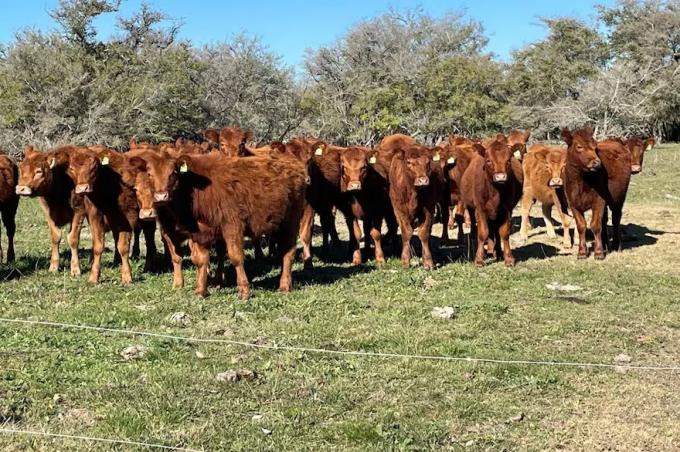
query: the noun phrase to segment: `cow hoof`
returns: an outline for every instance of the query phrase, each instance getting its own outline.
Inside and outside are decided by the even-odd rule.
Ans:
[[[245,301],[249,299],[250,295],[250,291],[247,289],[239,289],[238,292],[238,298],[243,301]]]
[[[596,252],[594,256],[595,260],[604,260],[605,258],[605,253],[603,252]]]
[[[95,277],[90,277],[88,280],[89,283],[93,285],[98,285],[99,283],[99,278]]]
[[[588,258],[588,253],[585,253],[579,252],[577,258],[583,260]]]
[[[70,273],[72,277],[80,277],[81,275],[81,271],[79,267],[72,267]]]
[[[379,267],[383,267],[385,264],[385,260],[383,257],[382,259],[378,258],[376,260],[376,266]]]
[[[407,261],[402,260],[401,262],[402,268],[406,269],[410,268],[410,261],[411,260]]]
[[[278,291],[282,293],[289,293],[291,290],[291,286],[289,285],[280,285]]]
[[[505,262],[505,266],[508,267],[514,267],[515,265],[515,259],[513,258],[511,259],[506,259]]]
[[[195,289],[195,293],[198,297],[203,298],[207,297],[208,293],[208,291],[204,289],[197,289],[199,288]]]
[[[121,281],[123,286],[128,286],[132,284],[132,278],[130,277],[123,277]]]
[[[56,265],[50,264],[50,266],[48,270],[50,272],[57,272],[59,267],[58,268],[58,264]]]
[[[183,288],[184,285],[183,282],[179,282],[173,281],[172,289],[179,289]]]
[[[485,266],[484,261],[482,260],[475,260],[474,264],[475,264],[476,267],[481,268]]]

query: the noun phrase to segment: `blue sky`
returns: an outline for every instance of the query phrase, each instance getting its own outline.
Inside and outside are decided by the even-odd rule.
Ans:
[[[352,24],[385,11],[390,7],[407,9],[419,6],[436,17],[452,11],[462,11],[470,18],[481,21],[489,38],[488,50],[507,60],[511,51],[545,36],[545,29],[538,24],[537,18],[569,15],[593,22],[595,13],[594,4],[612,4],[614,0],[358,0],[313,1],[297,0],[218,1],[202,0],[146,0],[149,4],[185,22],[181,36],[199,44],[221,41],[242,31],[259,36],[270,49],[281,55],[286,63],[296,66],[301,62],[306,48],[315,48],[332,43]],[[9,43],[17,31],[29,27],[45,30],[54,28],[55,24],[47,12],[58,4],[58,0],[3,0],[0,21],[0,42]],[[110,16],[99,21],[99,29],[105,36],[113,30],[114,18]],[[141,0],[123,0],[122,13],[128,15],[139,7]]]

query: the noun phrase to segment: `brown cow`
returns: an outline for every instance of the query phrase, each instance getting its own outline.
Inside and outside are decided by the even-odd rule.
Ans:
[[[14,239],[16,228],[15,218],[19,200],[16,190],[18,179],[18,169],[16,164],[4,153],[0,153],[0,213],[7,232],[8,243],[7,254],[7,263],[14,262],[15,258]],[[0,264],[3,260],[3,250],[0,242]]]
[[[389,176],[389,194],[402,235],[402,246],[401,261],[403,267],[409,268],[411,257],[410,241],[413,233],[414,224],[418,224],[418,234],[422,248],[423,268],[432,269],[434,264],[429,242],[436,206],[440,196],[442,176],[439,164],[433,160],[436,151],[417,145],[410,145],[404,149],[396,150],[391,162]]]
[[[365,243],[365,251],[370,248],[369,236],[375,242],[375,260],[378,265],[384,264],[385,260],[382,244],[382,236],[381,231],[383,219],[387,220],[389,234],[392,238],[396,237],[396,221],[389,197],[388,167],[377,151],[359,147],[350,147],[341,153],[341,177],[340,181],[341,191],[346,197],[354,218],[363,220]],[[359,245],[360,235],[357,236],[355,231],[349,232],[355,232],[356,246],[353,254],[359,251]]]
[[[59,148],[53,151],[44,153],[35,150],[30,146],[25,149],[24,158],[19,164],[20,175],[19,182],[16,188],[16,193],[23,196],[38,197],[50,230],[52,248],[49,271],[57,271],[59,267],[59,246],[61,238],[61,227],[68,224],[70,229],[68,236],[68,242],[71,252],[70,270],[72,277],[81,275],[78,253],[78,248],[82,223],[85,216],[85,208],[83,198],[74,194],[74,183],[66,173],[68,165],[64,162],[58,162],[55,156],[55,152],[77,152],[77,148],[70,146]]]
[[[449,205],[455,207],[454,218],[458,228],[458,244],[462,245],[464,237],[463,225],[467,215],[469,220],[469,215],[462,201],[460,183],[461,185],[463,175],[476,153],[474,146],[475,142],[471,140],[461,137],[452,136],[443,148],[442,162],[444,163],[444,175],[447,182],[446,189],[450,198]],[[448,238],[448,230],[446,236]]]
[[[121,279],[123,284],[132,283],[132,277],[129,256],[131,238],[139,217],[139,206],[133,181],[126,182],[121,175],[112,169],[106,157],[100,159],[99,154],[89,149],[79,149],[74,152],[58,152],[54,155],[59,162],[65,162],[68,166],[67,173],[75,185],[75,193],[85,197],[84,201],[93,241],[93,259],[89,282],[98,284],[101,271],[101,256],[103,252],[105,232],[110,229],[114,236],[116,247],[121,259]],[[130,167],[129,171],[139,173],[142,169]]]
[[[567,248],[571,248],[571,237],[569,231],[569,218],[566,199],[563,187],[563,173],[566,162],[566,149],[546,146],[541,144],[537,144],[532,146],[525,155],[522,163],[524,175],[522,202],[522,219],[520,231],[520,237],[524,240],[528,240],[529,216],[530,210],[535,201],[541,201],[543,216],[546,226],[548,236],[554,239],[555,233],[551,212],[553,205],[557,206],[563,224],[563,245]]]
[[[500,258],[500,240],[503,244],[502,250],[506,266],[513,266],[515,262],[510,245],[512,211],[517,202],[517,191],[521,186],[515,175],[512,163],[512,151],[505,136],[499,133],[494,141],[490,142],[485,146],[480,144],[473,145],[478,154],[473,157],[463,176],[461,183],[461,192],[463,201],[470,213],[471,223],[470,245],[474,245],[471,241],[477,239],[476,246],[475,266],[484,266],[485,250],[485,245],[488,239],[494,254]]]
[[[605,253],[603,242],[606,237],[603,230],[603,221],[607,205],[612,206],[616,248],[620,247],[619,228],[622,208],[631,174],[630,165],[631,157],[620,141],[609,140],[599,143],[595,141],[591,127],[572,131],[563,128],[562,137],[568,146],[564,178],[566,196],[575,219],[579,237],[578,259],[588,258],[588,250],[586,242],[586,228],[585,211],[592,210],[590,228],[593,233],[595,242],[594,249],[596,259],[604,259]]]
[[[222,153],[227,156],[234,157],[247,155],[246,143],[252,139],[252,132],[248,131],[245,131],[238,127],[225,127],[220,130],[219,137],[219,148]]]
[[[283,262],[279,290],[286,292],[290,290],[292,285],[291,270],[295,252],[295,246],[303,208],[307,175],[304,166],[294,159],[253,157],[247,158],[230,158],[219,155],[183,156],[176,159],[168,158],[155,160],[147,166],[154,183],[154,194],[157,204],[167,204],[175,219],[174,226],[178,232],[189,236],[193,262],[198,268],[196,293],[202,296],[207,295],[207,277],[210,247],[219,237],[225,241],[229,258],[236,271],[239,297],[245,300],[250,295],[250,288],[244,265],[243,241],[245,236],[256,237],[267,235],[276,237]]]

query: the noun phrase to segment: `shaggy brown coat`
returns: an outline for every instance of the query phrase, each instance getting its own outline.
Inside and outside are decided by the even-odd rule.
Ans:
[[[14,239],[16,228],[15,218],[19,201],[19,197],[16,192],[16,188],[18,180],[18,166],[4,153],[0,152],[0,215],[6,230],[8,240],[7,255],[7,263],[14,262],[15,258]],[[0,243],[0,264],[3,260],[3,249]]]

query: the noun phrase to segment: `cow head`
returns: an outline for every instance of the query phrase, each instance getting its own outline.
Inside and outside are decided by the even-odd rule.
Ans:
[[[598,171],[602,167],[602,163],[596,152],[597,148],[597,143],[593,136],[593,129],[589,127],[585,128],[579,129],[572,132],[565,128],[561,133],[562,138],[568,146],[567,155],[567,159],[571,165],[578,167],[583,171],[590,172]]]
[[[67,173],[75,185],[75,194],[87,194],[92,193],[97,177],[98,170],[101,164],[99,156],[94,152],[88,149],[79,149],[75,152],[69,153]],[[64,151],[57,151],[57,154],[64,153]]]
[[[149,179],[149,186],[153,195],[153,201],[156,205],[168,203],[171,199],[179,184],[179,177],[180,171],[185,171],[185,167],[178,163],[178,159],[173,157],[166,153],[145,156],[146,169]],[[182,159],[185,161],[186,157]]]
[[[566,151],[559,149],[552,149],[544,153],[542,152],[536,155],[537,159],[543,164],[550,175],[548,185],[553,188],[558,188],[563,186],[563,173],[566,162]]]
[[[358,191],[362,189],[368,169],[369,163],[369,157],[363,149],[351,147],[342,152],[340,161],[341,165],[341,192],[347,192]]]
[[[522,161],[524,156],[527,151],[526,145],[530,136],[531,132],[530,130],[521,131],[513,130],[508,134],[507,140],[514,157],[518,160]]]
[[[486,146],[478,143],[474,143],[473,147],[484,159],[484,169],[492,183],[496,185],[503,185],[508,181],[511,170],[511,164],[512,152],[507,139],[504,134],[498,134],[494,140],[487,142]]]
[[[53,171],[63,171],[68,162],[68,154],[64,160],[62,155],[57,155],[53,152],[46,153],[37,151],[31,146],[27,146],[24,151],[24,158],[18,165],[20,173],[19,180],[15,190],[17,194],[24,196],[40,196],[51,183],[53,176]]]
[[[214,129],[205,129],[203,133],[204,141],[215,145],[219,145],[219,139],[220,135],[218,130]]]
[[[641,172],[645,153],[653,148],[655,144],[655,140],[649,137],[646,141],[639,138],[630,138],[624,143],[631,154],[631,170],[632,174],[637,174]]]
[[[156,218],[156,212],[154,208],[154,193],[150,177],[148,173],[147,162],[143,158],[135,156],[127,159],[127,168],[124,169],[124,177],[127,183],[131,185],[134,189],[139,208],[139,218],[143,220],[148,220]]]
[[[425,147],[417,145],[413,145],[403,151],[403,158],[407,173],[413,181],[415,187],[420,188],[429,186],[434,166],[439,161],[433,161],[434,152]]]
[[[219,135],[219,148],[222,153],[228,156],[235,157],[243,155],[246,153],[245,145],[253,137],[252,132],[243,130],[237,127],[226,127],[221,129]]]

